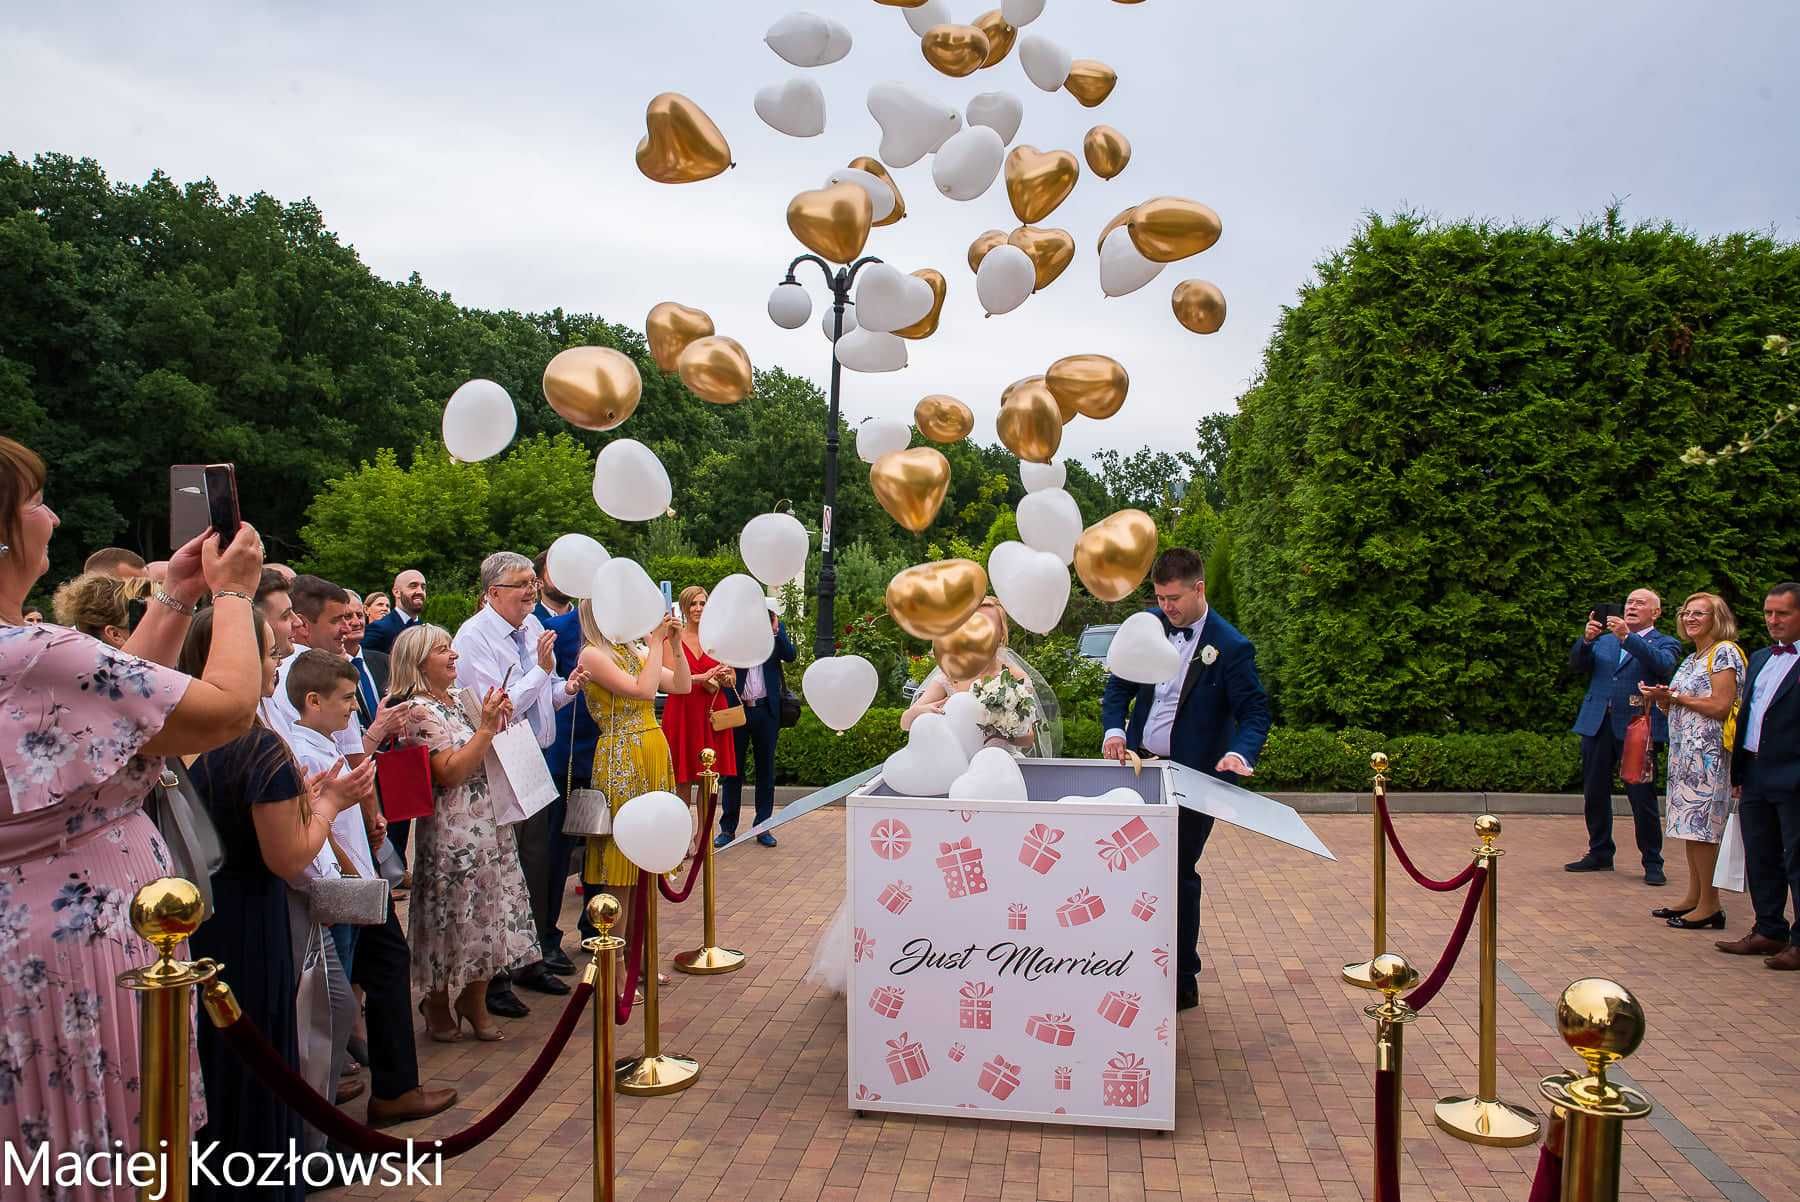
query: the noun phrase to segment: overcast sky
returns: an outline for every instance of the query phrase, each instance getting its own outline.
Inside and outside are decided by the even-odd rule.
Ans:
[[[763,365],[777,364],[825,383],[830,352],[815,323],[790,333],[769,322],[763,304],[798,247],[783,222],[787,200],[880,140],[864,101],[871,83],[897,79],[959,106],[980,91],[1011,90],[1027,104],[1018,143],[1076,150],[1091,124],[1114,124],[1135,144],[1132,166],[1110,183],[1089,175],[1047,223],[1075,234],[1078,258],[1060,280],[1009,316],[983,319],[964,254],[980,231],[1015,226],[1001,182],[976,202],[956,203],[934,192],[929,159],[896,173],[911,216],[871,237],[870,250],[905,270],[936,265],[951,282],[942,327],[901,373],[845,376],[846,414],[907,416],[922,395],[949,392],[975,407],[978,437],[990,441],[1000,388],[1070,352],[1112,353],[1133,375],[1130,401],[1113,419],[1069,426],[1065,454],[1143,445],[1187,449],[1195,414],[1229,408],[1255,374],[1271,328],[1319,259],[1348,238],[1364,212],[1414,208],[1447,218],[1577,222],[1620,196],[1631,219],[1667,219],[1704,233],[1754,227],[1792,237],[1800,204],[1800,74],[1792,6],[1780,3],[1385,3],[1051,0],[1033,30],[1118,69],[1118,90],[1096,111],[1031,87],[1016,58],[959,81],[931,70],[900,10],[865,0],[811,0],[810,9],[845,21],[856,39],[846,60],[811,71],[828,95],[828,129],[818,139],[790,139],[762,125],[750,106],[756,88],[800,73],[761,44],[769,24],[798,5],[772,0],[610,0],[577,5],[238,3],[13,5],[0,21],[0,147],[96,157],[114,179],[139,182],[158,167],[182,182],[210,175],[224,191],[315,198],[332,228],[383,277],[413,272],[472,307],[592,311],[633,326],[662,299],[703,307]],[[1093,239],[1117,210],[1160,193],[1201,199],[1223,216],[1222,242],[1126,299],[1103,299]],[[691,95],[725,130],[739,166],[718,179],[677,188],[647,182],[632,163],[646,100],[665,89]],[[1198,338],[1175,323],[1167,298],[1183,278],[1214,280],[1230,301],[1225,330]],[[956,19],[968,21],[1000,0],[951,0]]]

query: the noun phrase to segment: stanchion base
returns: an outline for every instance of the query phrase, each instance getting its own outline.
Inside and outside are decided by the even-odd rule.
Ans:
[[[726,973],[740,969],[746,961],[746,953],[737,950],[708,946],[675,955],[673,965],[678,971],[698,975],[706,975]]]
[[[1542,1121],[1537,1111],[1499,1101],[1490,1101],[1472,1097],[1451,1097],[1440,1100],[1435,1107],[1435,1121],[1438,1126],[1459,1139],[1479,1145],[1495,1147],[1516,1147],[1535,1143],[1540,1136]]]
[[[638,1057],[619,1060],[614,1068],[617,1092],[632,1096],[658,1096],[680,1091],[694,1084],[700,1073],[700,1063],[692,1057],[660,1055],[653,1057]]]
[[[1342,978],[1344,982],[1363,989],[1374,990],[1376,986],[1373,980],[1372,960],[1345,965],[1342,971]]]

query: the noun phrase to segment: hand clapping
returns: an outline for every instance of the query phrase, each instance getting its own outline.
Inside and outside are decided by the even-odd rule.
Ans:
[[[510,723],[512,712],[512,703],[507,694],[498,689],[491,689],[484,698],[482,706],[480,729],[492,735],[500,733]]]

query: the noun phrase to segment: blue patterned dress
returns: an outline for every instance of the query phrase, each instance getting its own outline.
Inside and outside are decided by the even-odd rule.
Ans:
[[[1691,708],[1672,704],[1668,714],[1668,780],[1666,833],[1671,838],[1719,844],[1729,812],[1730,789],[1729,754],[1723,743],[1724,720],[1704,716]],[[1685,695],[1711,697],[1713,672],[1731,670],[1736,677],[1738,698],[1742,698],[1747,663],[1735,644],[1722,641],[1714,645],[1704,661],[1698,652],[1688,655],[1671,679],[1671,688]]]

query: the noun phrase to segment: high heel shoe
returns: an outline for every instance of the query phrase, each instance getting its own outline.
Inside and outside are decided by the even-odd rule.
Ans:
[[[425,1023],[429,1036],[435,1041],[445,1043],[461,1041],[460,1022],[454,1023],[447,1028],[440,1028],[434,1025],[430,1016],[427,1012],[427,999],[421,998],[417,1010]]]
[[[1680,929],[1724,929],[1726,925],[1725,913],[1721,910],[1707,917],[1696,920],[1691,920],[1678,916],[1669,918],[1667,922],[1670,927]]]
[[[490,1017],[490,1025],[484,1028],[477,1022],[476,1018],[458,1004],[455,1008],[455,1013],[458,1020],[457,1029],[460,1035],[462,1022],[467,1021],[477,1040],[484,1042],[496,1042],[504,1040],[504,1033],[497,1023],[493,1023]]]
[[[1695,907],[1689,906],[1684,908],[1668,907],[1657,908],[1650,911],[1652,917],[1666,919],[1672,919],[1681,917],[1691,913]]]

